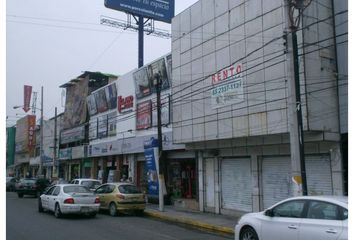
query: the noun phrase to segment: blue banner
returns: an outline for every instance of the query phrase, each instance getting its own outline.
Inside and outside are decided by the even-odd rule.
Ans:
[[[159,193],[158,175],[157,162],[157,152],[158,154],[157,147],[157,140],[153,138],[151,138],[151,140],[146,141],[144,144],[144,148],[145,148],[144,152],[145,156],[147,173],[148,179],[148,195],[158,195]]]
[[[134,14],[143,16],[147,18],[151,18],[160,21],[171,23],[171,20],[174,16],[174,0],[117,0],[105,0],[104,3],[105,7]]]

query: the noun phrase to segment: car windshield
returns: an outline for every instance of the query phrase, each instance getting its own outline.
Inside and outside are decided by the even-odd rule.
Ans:
[[[21,179],[21,183],[29,184],[33,184],[37,181],[34,179]]]
[[[86,187],[82,186],[64,186],[63,190],[65,194],[66,193],[90,193],[90,192]]]
[[[124,194],[134,194],[143,193],[134,185],[122,185],[118,187],[119,191]]]
[[[100,185],[100,182],[99,181],[95,181],[90,180],[86,181],[82,181],[82,185],[87,187],[90,188],[94,188]]]

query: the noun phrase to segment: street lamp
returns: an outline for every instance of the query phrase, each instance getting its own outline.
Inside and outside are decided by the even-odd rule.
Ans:
[[[40,161],[38,173],[39,172],[41,176],[42,174],[42,165],[43,147],[43,85],[41,88],[41,107],[40,109],[36,108],[34,108],[40,110],[41,114],[40,127]],[[13,109],[17,109],[24,106],[14,106]]]

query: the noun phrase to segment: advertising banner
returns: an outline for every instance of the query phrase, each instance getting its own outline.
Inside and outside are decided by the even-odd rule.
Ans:
[[[151,195],[158,195],[159,193],[158,175],[159,171],[158,166],[159,166],[158,161],[159,161],[158,156],[158,143],[157,139],[153,138],[151,138],[151,139],[144,142],[144,152],[146,163],[146,167],[148,179],[148,194]]]
[[[31,98],[32,90],[32,86],[24,85],[24,103],[23,110],[26,112],[28,112],[30,108],[30,106],[29,108]]]
[[[96,119],[91,119],[89,123],[89,139],[92,140],[97,138],[97,134],[98,122],[98,118],[94,118]]]
[[[107,115],[103,115],[103,116],[98,117],[98,128],[97,137],[99,138],[103,138],[107,137],[107,128],[108,124],[107,119]]]
[[[96,99],[97,111],[100,113],[104,112],[108,110],[108,106],[106,96],[105,89],[102,89],[94,93],[95,101]]]
[[[146,67],[143,67],[134,72],[133,75],[135,86],[136,92],[136,96],[138,99],[142,98],[151,94],[151,83],[149,80],[147,73]]]
[[[155,79],[155,74],[159,74],[161,78],[161,90],[164,90],[169,88],[170,86],[169,80],[168,78],[166,66],[165,62],[165,58],[162,58],[148,65],[147,66],[147,72],[150,83],[153,85],[154,77]],[[153,86],[153,91],[155,91],[155,89]]]
[[[75,84],[67,87],[66,90],[66,101],[64,115],[64,121],[63,128],[66,129],[74,127],[85,123],[87,115],[87,101],[86,101],[88,89],[88,79],[82,79]]]
[[[170,123],[170,96],[169,94],[167,95],[161,96],[161,123],[162,125],[166,125]],[[157,126],[157,99],[154,99],[152,105],[152,126]]]
[[[150,100],[140,103],[137,104],[136,130],[143,129],[150,128],[152,123],[151,114],[152,116],[151,101],[152,100]]]
[[[115,109],[117,106],[117,91],[115,83],[111,84],[104,88],[105,90],[106,95],[107,103],[109,109]]]
[[[108,136],[116,136],[117,132],[117,113],[115,112],[111,112],[113,113],[108,114]]]
[[[130,14],[143,16],[147,18],[151,18],[155,20],[171,23],[171,20],[174,16],[174,0],[133,0],[135,1],[129,0],[105,0],[104,3],[105,7],[120,11],[131,13]]]
[[[87,105],[90,116],[92,116],[96,114],[97,113],[97,109],[96,102],[94,95],[91,94],[91,95],[87,97]]]

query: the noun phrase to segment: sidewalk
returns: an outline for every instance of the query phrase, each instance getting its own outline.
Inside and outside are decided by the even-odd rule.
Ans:
[[[235,216],[228,216],[210,213],[197,212],[186,210],[177,209],[173,206],[164,206],[164,211],[162,212],[159,211],[159,206],[155,204],[147,204],[145,215],[151,217],[161,219],[167,221],[189,225],[198,228],[215,232],[223,234],[227,234],[234,235],[234,228],[239,218]]]

